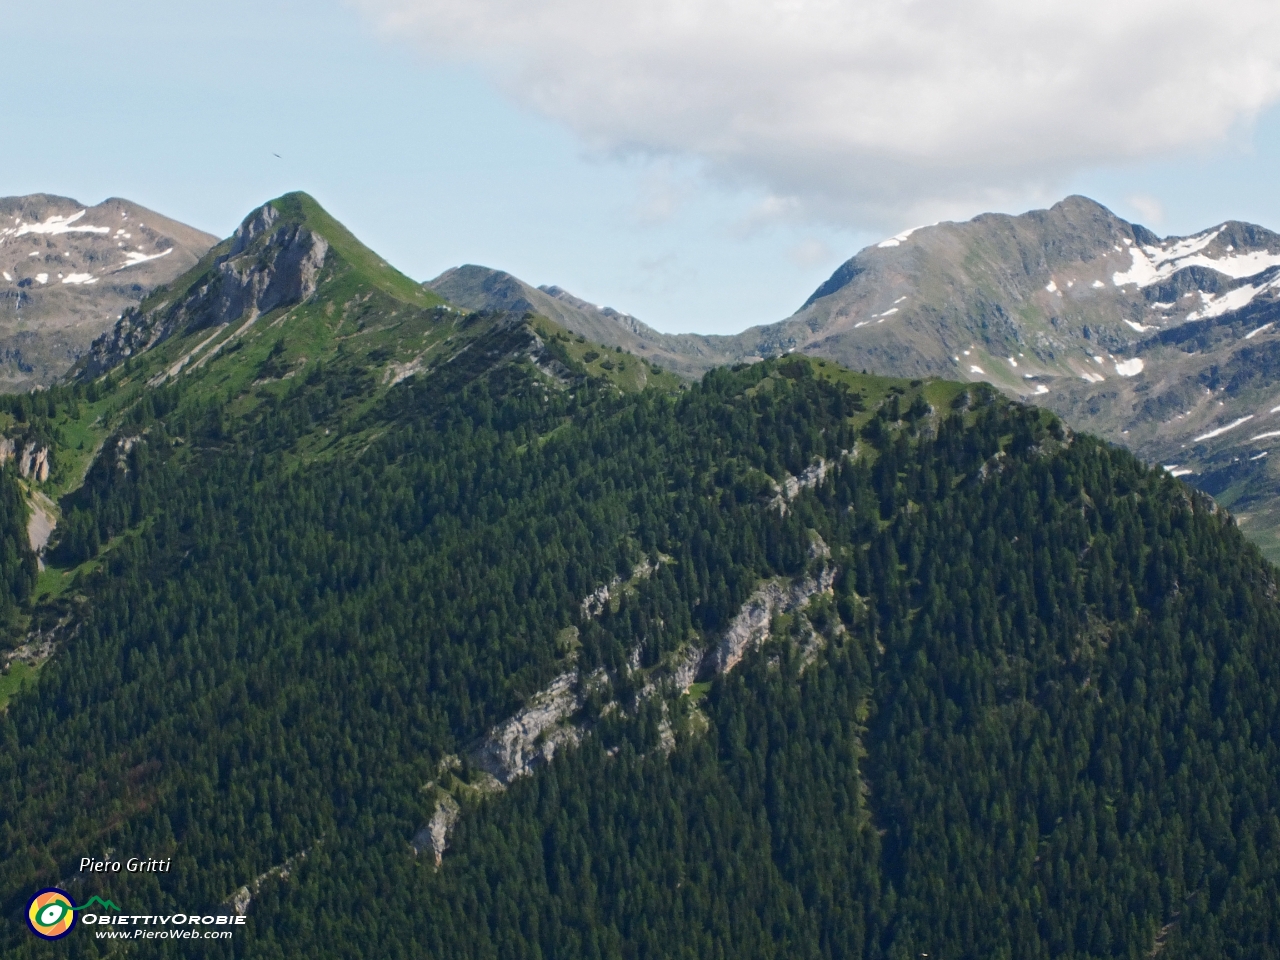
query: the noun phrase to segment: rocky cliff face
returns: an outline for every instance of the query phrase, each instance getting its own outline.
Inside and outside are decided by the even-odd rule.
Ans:
[[[217,239],[124,199],[111,199],[90,208],[70,198],[42,195],[0,198],[0,391],[17,391],[48,384],[67,371],[97,337],[159,285],[167,284],[192,267]]]
[[[48,446],[33,442],[0,437],[0,467],[10,460],[16,461],[19,473],[24,478],[30,478],[42,483],[48,479],[50,468],[50,452]]]
[[[578,742],[581,735],[580,727],[565,722],[582,707],[583,701],[577,674],[571,671],[558,677],[545,689],[532,698],[527,706],[510,719],[490,732],[473,755],[477,764],[504,786],[551,760],[558,749]]]
[[[835,582],[836,570],[828,566],[817,577],[807,577],[792,581],[777,580],[765,582],[752,594],[703,662],[703,671],[710,675],[725,673],[733,669],[748,651],[761,644],[769,637],[773,618],[778,614],[790,613],[802,609],[817,595],[831,591]]]
[[[127,311],[109,332],[94,342],[81,368],[81,376],[93,377],[178,333],[189,333],[246,319],[250,322],[270,311],[306,300],[314,293],[329,248],[326,240],[303,224],[282,222],[279,212],[269,204],[255,210],[215,252],[211,268],[191,286],[146,308]]]

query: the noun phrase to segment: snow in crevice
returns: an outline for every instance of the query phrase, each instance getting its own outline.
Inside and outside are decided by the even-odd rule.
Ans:
[[[1244,339],[1251,339],[1258,334],[1263,332],[1273,326],[1274,322],[1269,322],[1258,327],[1245,335]]]
[[[111,228],[88,225],[75,225],[88,211],[82,210],[77,213],[66,216],[51,216],[41,223],[26,223],[19,220],[16,227],[0,229],[0,238],[11,236],[15,238],[30,234],[39,235],[57,235],[74,233],[108,234]]]
[[[1192,442],[1199,442],[1215,438],[1237,428],[1255,417],[1252,415],[1246,415],[1224,426],[1209,431],[1201,435],[1195,437]]]
[[[88,273],[73,273],[61,279],[63,284],[82,285],[89,285],[97,282],[97,278]]]
[[[1125,319],[1123,322],[1138,333],[1145,332],[1154,328],[1151,326],[1142,324],[1131,320]]]
[[[149,255],[145,254],[140,251],[126,251],[126,262],[121,266],[117,268],[115,272],[150,261],[162,258],[173,252],[173,248],[169,248],[157,254]]]

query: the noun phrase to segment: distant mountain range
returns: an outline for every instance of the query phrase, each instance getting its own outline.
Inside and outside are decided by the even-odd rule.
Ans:
[[[1010,395],[1056,410],[1075,428],[1097,433],[1186,478],[1230,508],[1271,557],[1280,559],[1280,508],[1269,448],[1280,439],[1280,388],[1271,386],[1280,363],[1280,236],[1259,226],[1231,221],[1189,237],[1161,237],[1084,197],[1070,197],[1050,208],[1017,216],[993,214],[909,230],[867,248],[839,267],[790,318],[727,336],[661,333],[629,314],[585,301],[556,286],[535,287],[505,272],[476,265],[454,267],[424,285],[431,294],[465,310],[544,316],[587,340],[627,351],[690,380],[713,367],[799,352],[888,376],[992,382]],[[110,331],[87,368],[105,370],[174,326],[193,322],[178,303],[166,322],[150,317],[145,335],[130,312],[152,289],[172,283],[211,249],[215,238],[120,199],[87,208],[66,198],[38,195],[0,200],[0,387],[13,391],[50,383],[86,353],[93,338]],[[225,251],[217,282],[231,291],[218,308],[231,315],[251,293],[265,312],[271,300],[295,292],[255,287],[245,257]]]
[[[111,198],[91,208],[66,197],[38,194],[0,199],[0,390],[14,392],[47,385],[66,372],[97,336],[109,329],[127,307],[135,305],[156,286],[167,283],[188,270],[218,239],[121,198]]]
[[[560,309],[560,323],[594,338],[651,356],[683,374],[796,351],[885,375],[989,381],[1013,396],[1059,411],[1074,427],[1101,435],[1193,482],[1229,506],[1274,559],[1280,556],[1280,523],[1269,451],[1280,438],[1280,385],[1273,385],[1280,365],[1280,235],[1254,225],[1229,221],[1193,236],[1161,238],[1084,197],[1070,197],[1049,209],[1016,216],[985,214],[965,223],[943,223],[904,232],[861,251],[835,271],[790,318],[730,336],[663,335],[615,311]],[[511,290],[533,290],[513,277],[478,267],[463,267],[430,281],[430,287],[470,309],[511,309]],[[546,309],[528,296],[518,309]],[[556,303],[582,303],[556,290]]]

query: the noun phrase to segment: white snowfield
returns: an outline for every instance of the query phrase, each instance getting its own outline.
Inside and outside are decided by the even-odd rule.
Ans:
[[[73,273],[62,279],[62,284],[85,285],[96,283],[98,279],[91,274],[87,273]]]
[[[1112,278],[1115,286],[1119,287],[1131,284],[1144,287],[1166,280],[1179,270],[1193,266],[1202,266],[1235,279],[1251,277],[1269,268],[1280,264],[1280,253],[1272,253],[1266,250],[1214,259],[1200,252],[1221,233],[1222,227],[1207,233],[1180,241],[1164,249],[1151,246],[1141,247],[1134,245],[1129,248],[1132,259],[1131,267],[1126,272],[1116,272]]]
[[[75,233],[108,234],[111,228],[88,225],[74,226],[87,212],[82,210],[75,214],[67,216],[51,216],[42,223],[30,224],[20,221],[16,227],[0,229],[0,238],[9,237],[20,237],[28,234],[47,235],[55,235]]]
[[[1125,319],[1123,322],[1137,332],[1145,332],[1155,328],[1149,325],[1145,325],[1131,320]]]

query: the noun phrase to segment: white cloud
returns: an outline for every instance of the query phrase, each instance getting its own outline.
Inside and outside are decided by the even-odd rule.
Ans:
[[[1164,213],[1163,205],[1157,198],[1144,194],[1136,194],[1126,197],[1126,203],[1135,210],[1142,219],[1145,226],[1157,226],[1163,221]]]
[[[792,248],[788,253],[789,259],[797,266],[801,268],[811,268],[819,266],[831,266],[835,261],[835,255],[827,243],[815,238],[806,238]]]
[[[1038,0],[624,0],[347,0],[394,38],[413,40],[434,56],[482,64],[515,99],[567,125],[594,147],[606,150],[700,158],[715,175],[799,200],[809,215],[880,220],[892,225],[1053,191],[1061,179],[1082,168],[1147,156],[1220,138],[1280,96],[1280,5],[1271,0]]]

